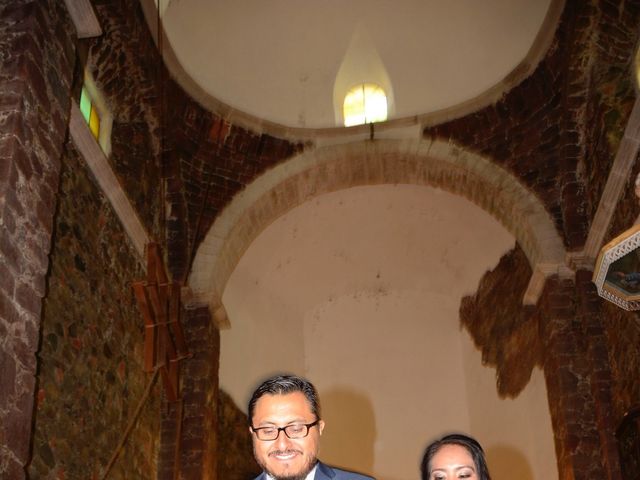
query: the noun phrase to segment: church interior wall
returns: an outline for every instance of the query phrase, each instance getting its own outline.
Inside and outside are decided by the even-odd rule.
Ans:
[[[0,443],[0,475],[5,479],[96,475],[112,453],[148,378],[141,370],[142,319],[136,309],[130,282],[144,278],[144,269],[108,205],[70,142],[66,140],[71,95],[83,61],[89,66],[114,112],[113,152],[109,160],[149,233],[166,242],[168,269],[175,279],[185,279],[193,250],[229,200],[265,170],[311,146],[239,127],[204,109],[166,77],[162,90],[156,76],[159,58],[136,0],[93,1],[104,35],[98,39],[78,41],[62,2],[20,0],[0,8],[0,72]],[[547,58],[533,75],[493,107],[424,131],[424,135],[451,139],[494,160],[519,176],[546,204],[568,249],[577,251],[584,242],[635,95],[631,77],[640,12],[637,1],[604,1],[589,3],[570,0]],[[560,478],[617,478],[613,430],[626,411],[640,404],[640,324],[637,316],[595,298],[593,288],[581,273],[576,281],[552,278],[539,305],[538,331],[541,357],[529,359],[545,366]],[[218,414],[238,416],[238,411],[217,399],[217,358],[220,342],[208,311],[185,312],[185,329],[194,352],[184,365],[185,413],[184,478],[223,478],[236,462],[255,469],[247,449],[238,449],[238,459],[220,464],[221,441],[230,430],[218,431]],[[176,411],[164,409],[158,384],[114,472],[114,478],[172,478]],[[611,238],[632,225],[638,212],[632,177],[611,226]],[[488,342],[511,340],[514,350],[527,348],[530,336],[509,337],[517,328],[505,333],[491,332]],[[497,370],[509,371],[510,355],[495,356]],[[164,119],[156,105],[162,91],[168,98]],[[498,288],[486,297],[498,305],[505,297]],[[512,272],[505,269],[497,273],[507,280]],[[249,440],[235,431],[240,445]],[[585,47],[574,56],[569,47]],[[165,163],[158,161],[163,147]]]

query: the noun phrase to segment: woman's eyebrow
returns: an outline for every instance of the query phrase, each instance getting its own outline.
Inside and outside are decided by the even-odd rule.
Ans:
[[[455,467],[455,469],[456,471],[464,468],[468,468],[474,471],[475,473],[475,466],[473,465],[462,465]]]

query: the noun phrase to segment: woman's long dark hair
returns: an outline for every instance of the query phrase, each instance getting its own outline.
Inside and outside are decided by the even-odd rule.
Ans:
[[[482,447],[474,438],[461,434],[452,434],[444,436],[440,439],[433,442],[426,448],[421,464],[421,476],[422,480],[428,480],[431,469],[431,462],[436,453],[445,445],[458,445],[465,448],[469,453],[473,459],[479,480],[491,480],[489,472]]]

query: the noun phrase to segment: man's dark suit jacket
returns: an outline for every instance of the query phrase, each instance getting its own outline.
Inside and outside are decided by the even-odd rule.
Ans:
[[[346,471],[331,467],[320,462],[318,462],[314,480],[374,480],[370,477]],[[268,480],[266,475],[264,472],[254,480]]]

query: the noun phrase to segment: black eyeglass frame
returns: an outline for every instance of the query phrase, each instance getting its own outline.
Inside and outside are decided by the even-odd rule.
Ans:
[[[255,434],[257,439],[261,441],[273,441],[277,440],[282,430],[289,439],[298,439],[305,438],[308,436],[310,428],[314,426],[318,425],[321,419],[317,419],[317,420],[311,423],[307,424],[293,424],[287,425],[283,427],[270,427],[272,426],[264,427],[260,427],[256,428],[250,425],[251,430]],[[306,431],[304,435],[299,437],[292,437],[287,433],[287,429],[294,426],[298,427],[302,426],[306,427]],[[274,429],[277,431],[275,437],[271,439],[261,439],[258,434],[258,431],[265,429]]]

